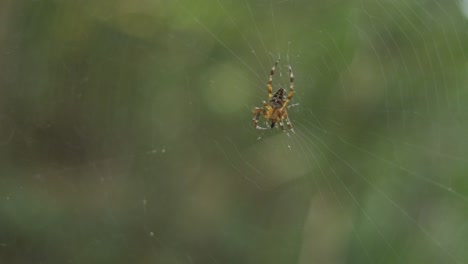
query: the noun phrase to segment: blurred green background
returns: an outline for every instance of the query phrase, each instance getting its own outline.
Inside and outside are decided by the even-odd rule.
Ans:
[[[129,0],[77,1],[40,0],[0,1],[0,263],[468,263],[468,147],[467,2],[427,0],[399,1],[368,0],[344,1],[267,0],[133,1]],[[274,88],[288,87],[287,64],[291,65],[296,77],[294,102],[299,104],[288,111],[296,133],[283,133],[278,129],[257,132],[251,125],[252,109],[267,99],[266,83],[271,68],[278,57],[282,59],[275,74]]]

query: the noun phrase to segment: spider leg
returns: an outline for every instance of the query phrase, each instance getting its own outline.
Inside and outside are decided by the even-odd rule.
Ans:
[[[286,123],[288,127],[292,133],[296,133],[295,132],[291,124],[287,114],[285,110],[284,114],[284,118],[286,121]]]
[[[295,104],[288,105],[287,108],[288,109],[292,107],[298,106],[300,104],[298,103],[293,103]]]
[[[268,110],[271,110],[272,107],[265,102],[267,101],[263,101],[263,103],[264,107]]]
[[[252,121],[253,126],[257,129],[262,130],[268,129],[269,128],[265,128],[258,126],[258,121],[260,114],[265,114],[265,109],[257,107],[256,106],[253,112],[253,116]]]
[[[272,86],[273,76],[275,71],[275,67],[276,67],[279,61],[280,60],[277,60],[272,68],[270,72],[269,80],[267,85],[269,98],[271,99],[272,95]]]
[[[289,64],[288,68],[289,67],[290,82],[290,86],[288,96],[286,100],[281,109],[282,110],[286,107],[293,96],[294,94],[294,77],[291,66]]]
[[[283,125],[283,120],[279,121],[281,122],[278,122],[280,127],[283,133],[284,131],[285,133],[284,123]]]

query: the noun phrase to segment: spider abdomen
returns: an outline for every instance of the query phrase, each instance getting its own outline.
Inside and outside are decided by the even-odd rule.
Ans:
[[[285,91],[283,88],[279,88],[270,99],[269,103],[272,108],[281,108],[284,104],[286,98],[285,97]]]

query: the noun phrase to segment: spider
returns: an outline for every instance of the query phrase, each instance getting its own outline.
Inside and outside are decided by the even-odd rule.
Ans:
[[[289,92],[286,99],[285,93],[285,89],[280,87],[273,95],[272,92],[272,82],[275,69],[279,61],[278,59],[275,63],[271,70],[269,80],[267,85],[268,91],[269,100],[269,104],[263,101],[264,108],[260,107],[255,107],[253,114],[252,123],[255,128],[263,130],[268,128],[262,127],[258,125],[258,120],[260,115],[263,114],[264,118],[271,122],[270,129],[274,128],[276,123],[278,123],[284,133],[285,131],[283,120],[286,120],[286,123],[289,129],[294,133],[294,131],[288,117],[286,109],[294,105],[287,106],[294,94],[294,90],[293,86],[294,82],[294,78],[292,70],[290,65],[288,66],[289,70],[290,85]]]

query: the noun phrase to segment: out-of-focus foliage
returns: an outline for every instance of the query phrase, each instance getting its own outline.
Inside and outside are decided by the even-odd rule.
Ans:
[[[468,263],[468,219],[467,62],[468,42],[462,1],[413,0],[305,1],[254,0],[244,1],[209,0],[151,1],[113,0],[99,1],[5,0],[0,2],[0,263],[430,263]],[[251,126],[251,110],[267,99],[266,86],[269,70],[279,54],[282,59],[273,84],[288,87],[286,63],[291,63],[296,77],[295,107],[288,111],[297,133],[288,136],[278,131],[255,131]]]

